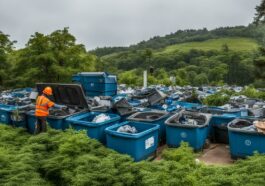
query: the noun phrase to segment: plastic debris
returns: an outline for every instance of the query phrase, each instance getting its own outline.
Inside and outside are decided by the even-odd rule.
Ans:
[[[138,132],[137,131],[136,128],[129,125],[126,125],[119,127],[117,131],[117,132],[130,133],[134,134]]]
[[[91,121],[94,123],[100,123],[104,122],[111,119],[110,118],[108,115],[104,114],[100,114],[96,116],[95,116],[93,120]]]
[[[180,122],[181,124],[190,125],[198,125],[198,122],[194,119],[185,119]]]

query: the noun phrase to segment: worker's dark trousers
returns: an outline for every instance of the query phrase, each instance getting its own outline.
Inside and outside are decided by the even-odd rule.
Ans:
[[[46,132],[47,130],[46,117],[37,117],[37,119],[35,127],[35,134],[41,133],[42,132]]]

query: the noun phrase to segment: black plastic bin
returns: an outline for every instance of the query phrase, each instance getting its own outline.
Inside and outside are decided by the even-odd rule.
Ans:
[[[222,125],[217,125],[213,126],[214,130],[213,141],[216,142],[225,144],[229,144],[229,138],[227,124],[220,124]]]
[[[148,123],[153,124],[158,124],[160,127],[159,134],[159,139],[160,137],[161,141],[165,141],[166,132],[165,125],[165,121],[171,116],[169,112],[161,111],[145,111],[143,112],[138,112],[128,117],[127,120],[131,121],[140,122]]]

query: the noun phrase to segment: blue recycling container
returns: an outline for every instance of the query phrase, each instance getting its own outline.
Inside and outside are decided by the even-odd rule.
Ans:
[[[155,153],[158,145],[158,139],[159,125],[136,122],[127,121],[122,123],[111,126],[105,129],[107,137],[107,147],[108,147],[120,153],[127,154],[131,156],[136,161],[140,161],[145,159]],[[119,132],[117,131],[119,127],[123,126],[125,125],[129,125],[133,127],[135,127],[138,132],[134,134],[128,133]]]
[[[69,116],[48,116],[47,118],[47,122],[51,128],[59,130],[67,130],[65,129],[69,128],[70,124],[66,119],[71,116],[68,115]],[[28,131],[33,134],[35,133],[36,120],[35,111],[31,111],[26,114],[27,116]],[[75,113],[77,114],[79,113]],[[75,114],[74,115],[71,115],[74,116]]]
[[[12,111],[16,109],[16,108],[17,107],[8,105],[0,104],[0,123],[9,125],[12,124],[11,117]]]
[[[27,128],[27,116],[25,112],[18,112],[18,116],[16,116],[13,114],[13,110],[11,113],[11,125],[15,127],[26,128]]]
[[[218,107],[207,107],[205,108],[207,112],[207,113],[216,114],[229,114],[234,115],[238,117],[247,117],[248,115],[248,110],[246,109],[231,109],[229,110]]]
[[[82,86],[86,95],[86,96],[90,97],[99,96],[113,96],[117,94],[117,80],[116,76],[112,75],[107,74],[109,73],[103,72],[82,72],[72,76],[72,81],[75,82],[80,83]]]
[[[188,142],[191,147],[195,150],[200,150],[202,149],[208,134],[208,127],[206,126],[202,127],[198,127],[192,126],[194,127],[182,125],[183,126],[171,126],[167,125],[166,128],[166,142],[168,146],[175,147],[179,147],[182,141],[187,142]]]
[[[230,152],[232,157],[235,158],[243,158],[247,156],[250,156],[254,154],[254,152],[256,152],[264,154],[265,152],[265,134],[256,132],[257,131],[246,131],[235,128],[230,127],[230,123],[228,126],[229,136]]]
[[[204,124],[200,125],[190,125],[174,123],[174,124],[170,121],[176,116],[172,116],[165,121],[166,127],[166,142],[168,146],[173,147],[179,147],[181,144],[181,142],[188,142],[189,144],[195,151],[202,150],[206,140],[208,136],[209,129],[209,122],[205,122]]]
[[[127,118],[128,121],[141,122],[153,124],[156,124],[160,126],[159,135],[160,140],[164,141],[165,140],[166,132],[165,121],[170,117],[170,113],[169,112],[161,111],[153,111],[155,110],[151,111],[138,112],[134,114],[133,114]]]
[[[86,130],[87,136],[98,140],[104,144],[106,143],[106,135],[104,130],[108,127],[119,122],[120,120],[120,116],[113,114],[104,113],[104,114],[109,116],[111,118],[108,120],[103,122],[97,123],[92,122],[92,120],[98,115],[103,113],[96,112],[88,112],[90,113],[85,113],[74,116],[67,118],[67,120],[70,124],[75,130]]]
[[[177,105],[188,110],[198,110],[203,107],[202,106],[202,105],[198,103],[193,103],[181,101],[175,101],[171,104]]]

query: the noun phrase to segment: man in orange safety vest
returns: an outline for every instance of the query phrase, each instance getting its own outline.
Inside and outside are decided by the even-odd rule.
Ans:
[[[56,105],[55,103],[51,101],[48,97],[52,95],[53,94],[52,89],[51,87],[47,87],[43,90],[42,94],[43,93],[42,95],[38,96],[37,101],[36,99],[35,115],[37,119],[35,126],[35,133],[45,132],[47,131],[47,127],[46,120],[47,116],[49,116],[49,108],[50,108]]]

